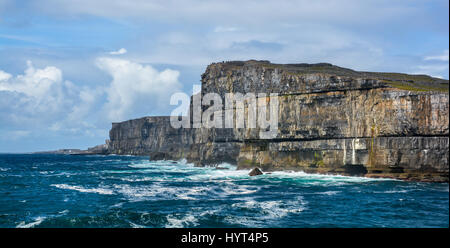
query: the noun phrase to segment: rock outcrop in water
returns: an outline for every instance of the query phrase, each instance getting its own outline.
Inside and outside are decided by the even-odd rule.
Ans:
[[[169,117],[147,117],[113,124],[108,145],[108,152],[118,154],[149,155],[151,159],[185,159],[198,165],[211,165],[227,162],[237,164],[239,169],[259,167],[266,171],[281,170],[299,170],[312,173],[326,173],[375,177],[387,177],[408,180],[448,182],[449,108],[448,81],[421,75],[411,75],[392,73],[359,72],[327,64],[272,64],[267,61],[236,61],[210,64],[202,76],[202,95],[211,92],[219,93],[222,97],[226,93],[277,93],[279,102],[278,125],[277,135],[270,139],[261,139],[258,128],[188,128],[173,129]]]
[[[255,168],[249,172],[249,176],[254,176],[263,175],[263,173],[259,168]]]

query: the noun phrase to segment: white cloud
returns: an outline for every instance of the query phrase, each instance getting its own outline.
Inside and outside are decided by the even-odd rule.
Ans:
[[[71,83],[63,81],[61,70],[53,66],[49,66],[42,69],[36,69],[29,60],[26,69],[23,75],[18,75],[14,77],[9,74],[5,77],[5,73],[0,73],[3,75],[0,81],[0,92],[9,94],[4,96],[6,101],[10,101],[9,105],[2,107],[15,107],[19,108],[9,114],[11,114],[19,121],[29,118],[41,116],[50,116],[61,112],[63,107],[67,107],[71,104],[65,96],[67,92],[66,85]],[[13,96],[13,98],[5,96]]]
[[[103,139],[108,137],[105,130],[109,129],[111,121],[120,121],[152,114],[154,110],[170,108],[169,101],[171,94],[182,89],[178,80],[179,72],[169,69],[158,71],[149,65],[145,65],[122,59],[104,57],[96,59],[96,65],[113,78],[106,86],[79,86],[64,79],[61,69],[53,66],[48,66],[41,68],[35,68],[31,62],[27,62],[27,67],[23,74],[13,75],[0,70],[0,131],[15,137],[9,137],[16,139],[25,138],[33,132],[41,135],[46,130],[51,133],[65,133],[70,135],[99,136]]]
[[[5,72],[1,70],[0,71],[0,82],[2,81],[6,81],[10,79],[12,76],[12,75]]]
[[[106,72],[112,77],[112,81],[106,91],[107,97],[107,101],[104,107],[107,113],[108,119],[112,121],[121,121],[131,117],[132,113],[141,112],[141,116],[150,114],[152,109],[156,107],[167,108],[169,99],[171,94],[180,90],[181,86],[178,80],[179,72],[174,70],[167,69],[160,72],[148,65],[144,65],[126,60],[104,57],[97,59],[97,66]]]
[[[443,54],[439,55],[429,56],[425,57],[424,60],[431,60],[444,61],[448,62],[449,60],[449,51],[448,49],[444,51]]]
[[[27,68],[24,75],[18,75],[15,79],[10,81],[12,75],[7,74],[0,84],[0,90],[7,91],[12,91],[24,94],[28,96],[33,97],[40,99],[47,95],[53,86],[60,86],[62,82],[62,73],[58,68],[50,66],[43,69],[35,69],[30,61],[27,61]],[[0,80],[2,76],[0,72]]]
[[[124,48],[120,48],[119,50],[115,51],[109,52],[109,54],[114,55],[121,55],[127,53],[127,50]]]
[[[309,62],[329,62],[344,66],[362,70],[385,70],[406,72],[418,65],[416,59],[424,52],[418,50],[403,52],[399,55],[392,52],[405,47],[396,37],[410,37],[418,43],[425,37],[433,37],[448,36],[448,15],[440,10],[448,9],[447,1],[434,1],[430,4],[427,0],[408,1],[370,0],[365,1],[353,0],[324,0],[320,1],[300,0],[275,0],[243,1],[239,0],[219,1],[188,0],[184,1],[167,0],[161,1],[133,0],[129,1],[105,0],[68,0],[63,2],[54,0],[31,1],[27,6],[32,10],[51,17],[57,16],[62,19],[83,16],[102,17],[130,30],[125,40],[119,43],[134,48],[127,52],[127,57],[141,63],[170,64],[203,67],[212,62],[227,60],[265,59],[280,63]],[[255,44],[280,43],[280,49],[264,49],[253,46],[233,46],[242,43]],[[412,58],[400,64],[391,62],[400,56]],[[428,59],[441,59],[446,57],[428,56]],[[121,54],[115,50],[111,55]],[[157,24],[158,28],[154,27],[148,23]],[[392,37],[392,33],[399,34]]]
[[[67,15],[82,15],[86,14],[111,18],[140,18],[152,20],[202,22],[206,20],[210,22],[233,23],[232,25],[238,25],[243,22],[258,25],[262,23],[281,22],[288,23],[295,20],[302,22],[309,20],[320,22],[339,22],[353,25],[378,21],[387,23],[405,14],[413,16],[421,7],[410,7],[403,1],[391,1],[369,0],[365,1],[351,0],[329,0],[323,1],[293,0],[277,0],[243,1],[239,0],[217,1],[190,0],[184,1],[169,0],[161,1],[149,1],[145,0],[123,1],[99,0],[95,1],[87,0],[58,1],[54,0],[42,0],[34,3],[34,7],[42,11],[57,15],[63,13]],[[377,15],[373,15],[374,9],[378,10]],[[418,1],[421,3],[426,1]]]
[[[83,126],[87,126],[84,121],[92,112],[96,105],[101,105],[102,103],[98,100],[104,93],[104,89],[100,87],[96,88],[90,88],[85,86],[77,91],[78,96],[78,100],[77,104],[74,104],[71,110],[67,116],[67,121],[71,122],[83,120],[82,121]]]
[[[129,54],[132,59],[143,63],[154,63],[171,64],[175,63],[179,65],[205,67],[212,62],[227,60],[265,59],[277,63],[302,63],[328,62],[342,66],[362,70],[369,70],[377,65],[385,63],[383,48],[376,41],[363,39],[353,32],[332,27],[328,25],[305,23],[294,27],[282,28],[278,25],[270,24],[265,25],[263,30],[249,28],[229,29],[234,32],[213,32],[209,29],[206,33],[197,34],[183,33],[183,42],[176,43],[164,36],[159,36],[166,39],[154,39],[152,45],[147,45],[143,40],[136,44],[143,44],[137,50],[142,52]],[[215,31],[223,31],[232,26],[221,26]]]

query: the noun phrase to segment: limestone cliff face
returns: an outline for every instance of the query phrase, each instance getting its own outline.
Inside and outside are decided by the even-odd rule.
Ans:
[[[113,124],[109,148],[111,153],[150,155],[151,159],[174,159],[185,158],[200,165],[219,163],[223,161],[235,163],[241,168],[260,167],[264,170],[299,170],[315,173],[331,173],[349,175],[361,175],[373,177],[390,177],[410,180],[431,181],[448,181],[448,143],[449,114],[448,81],[424,76],[415,76],[403,74],[358,72],[328,64],[302,64],[282,65],[272,64],[266,61],[237,62],[217,63],[210,65],[202,76],[202,95],[211,92],[216,92],[223,96],[227,93],[277,93],[279,105],[278,126],[275,137],[263,140],[258,129],[209,129],[205,128],[177,129],[170,128],[169,117],[150,117]]]
[[[190,142],[189,138],[183,133],[181,129],[171,129],[169,117],[162,117],[146,117],[127,121],[119,123],[113,123],[110,132],[110,137],[109,148],[112,153],[119,154],[144,155],[149,155],[150,152],[156,153],[161,153],[160,157],[164,154],[172,151],[177,152],[182,152],[178,145]],[[187,137],[187,141],[183,139]],[[176,148],[173,144],[177,144]]]
[[[204,129],[187,129],[183,128],[177,129],[171,127],[170,122],[170,117],[166,116],[160,117],[146,117],[118,123],[113,123],[110,132],[110,139],[108,143],[108,153],[123,155],[149,155],[151,160],[173,160],[185,158],[189,161],[201,165],[212,165],[223,162],[228,162],[235,163],[239,151],[235,145],[240,143],[230,142],[223,142],[219,139],[215,142],[214,130]]]

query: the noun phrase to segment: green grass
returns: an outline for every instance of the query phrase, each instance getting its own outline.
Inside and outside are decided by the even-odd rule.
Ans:
[[[448,93],[449,89],[448,84],[422,84],[419,82],[415,82],[395,81],[383,80],[381,81],[392,87],[404,90],[420,92],[435,91],[437,92]]]

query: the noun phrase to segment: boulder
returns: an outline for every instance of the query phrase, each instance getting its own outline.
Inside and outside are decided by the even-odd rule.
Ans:
[[[264,173],[258,168],[254,168],[254,169],[250,171],[249,176],[256,176],[261,175]]]

